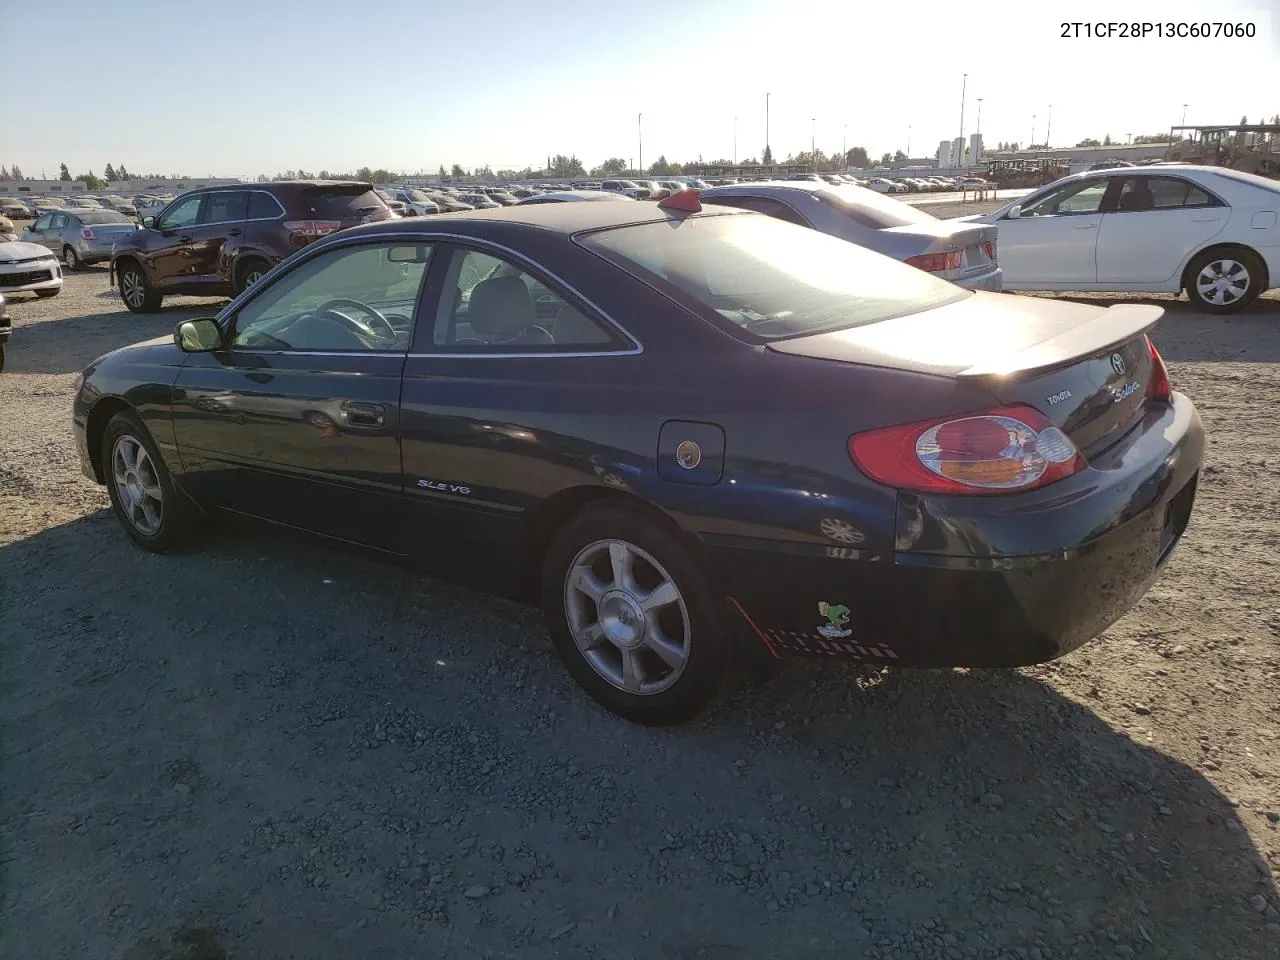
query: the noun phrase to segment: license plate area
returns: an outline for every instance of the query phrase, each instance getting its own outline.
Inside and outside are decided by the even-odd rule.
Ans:
[[[1198,473],[1166,504],[1157,563],[1157,567],[1163,565],[1172,553],[1173,548],[1185,530],[1190,518],[1198,481]]]

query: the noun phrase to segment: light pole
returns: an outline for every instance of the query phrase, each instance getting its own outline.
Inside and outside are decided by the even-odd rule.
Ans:
[[[842,169],[847,166],[847,124],[843,124],[842,141]]]
[[[912,126],[910,125],[908,126],[907,147],[907,153],[909,158],[911,154],[911,144]]]
[[[639,167],[642,173],[643,171],[643,160],[642,137],[642,127],[641,123],[642,119],[642,113],[638,113],[637,118]]]
[[[1051,150],[1050,137],[1052,117],[1052,104],[1050,104],[1048,109],[1045,144],[1045,151],[1047,155]]]
[[[964,132],[964,121],[965,93],[967,86],[967,73],[964,73],[962,81],[962,92],[960,114],[960,131],[959,135],[961,142],[961,164],[963,161],[963,156],[964,148],[963,144]]]
[[[1180,125],[1185,126],[1186,113],[1188,104],[1184,103],[1183,106],[1182,116]]]
[[[736,145],[737,125],[738,117],[734,116],[733,137],[733,154],[734,166],[737,167],[737,150]]]
[[[1035,137],[1034,133],[1036,124],[1036,115],[1033,114],[1032,121],[1031,137],[1028,145],[1028,149],[1034,148],[1034,141]]]
[[[811,130],[811,170],[816,173],[816,118],[811,118],[812,129]]]
[[[977,124],[976,133],[980,140],[981,128],[980,124],[981,120],[981,113],[983,98],[977,98]]]
[[[1128,133],[1126,134],[1127,140],[1127,145],[1130,145],[1132,142],[1132,133]]]
[[[765,148],[766,152],[770,151],[769,140],[769,101],[771,94],[767,92],[766,95],[766,143]],[[770,155],[770,161],[772,161],[772,157]]]

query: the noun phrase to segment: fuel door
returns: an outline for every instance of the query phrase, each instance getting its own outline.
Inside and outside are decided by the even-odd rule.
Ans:
[[[668,421],[661,427],[658,450],[658,472],[661,478],[671,482],[696,485],[714,485],[719,483],[723,473],[725,450],[725,435],[723,429],[715,424],[692,421]]]

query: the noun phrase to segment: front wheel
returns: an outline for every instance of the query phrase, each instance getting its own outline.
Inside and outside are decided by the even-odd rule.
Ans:
[[[63,261],[65,268],[69,271],[76,271],[80,269],[82,264],[74,248],[67,244],[63,251]]]
[[[61,291],[61,287],[57,287],[53,288],[43,289],[34,291],[38,298],[47,299],[58,295]]]
[[[122,412],[113,417],[104,431],[100,455],[107,488],[113,511],[127,534],[136,545],[151,552],[164,553],[181,546],[197,532],[201,519],[197,509],[174,484],[146,428],[133,412]]]
[[[676,724],[696,716],[714,697],[728,667],[729,655],[726,628],[705,575],[678,537],[655,521],[632,509],[609,505],[587,508],[554,537],[544,559],[541,594],[543,610],[554,644],[571,675],[598,703],[627,720],[654,725]]]
[[[1227,314],[1237,312],[1248,306],[1261,294],[1265,267],[1256,255],[1245,249],[1230,249],[1205,252],[1197,256],[1188,266],[1186,288],[1191,302],[1204,311],[1215,314]]]
[[[122,298],[126,306],[133,313],[148,313],[158,311],[164,296],[151,288],[142,268],[134,262],[129,262],[118,268],[119,284]]]

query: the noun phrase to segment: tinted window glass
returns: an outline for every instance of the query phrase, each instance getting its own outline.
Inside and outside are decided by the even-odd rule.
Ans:
[[[133,224],[132,220],[126,216],[117,212],[104,210],[100,211],[86,210],[77,215],[81,223],[89,225],[106,224]]]
[[[844,185],[827,188],[817,192],[819,199],[840,210],[861,224],[877,229],[936,222],[937,218],[908,204],[897,201],[869,189],[852,185]]]
[[[689,298],[723,320],[766,340],[858,326],[937,307],[970,296],[969,292],[914,268],[854,244],[771,218],[733,215],[687,219],[674,228],[669,222],[635,225],[589,234],[579,242],[633,272],[669,285],[676,297]]]
[[[435,321],[433,340],[437,345],[457,347],[464,352],[492,350],[498,352],[576,349],[613,345],[614,337],[553,289],[525,270],[498,257],[472,250],[457,250],[449,267]]]
[[[269,194],[262,191],[254,191],[249,194],[248,211],[248,219],[273,219],[281,216],[281,205]]]
[[[203,198],[203,194],[197,194],[178,201],[164,213],[158,225],[160,229],[175,229],[195,224]]]
[[[308,215],[323,219],[357,219],[369,215],[378,220],[389,214],[389,209],[374,190],[357,187],[340,187],[336,188],[316,188],[303,191],[298,202]]]
[[[214,224],[229,222],[236,222],[245,220],[247,208],[247,194],[241,191],[218,191],[210,194],[201,217],[201,223]]]
[[[347,247],[330,251],[305,262],[270,285],[241,309],[236,319],[233,346],[245,348],[338,351],[406,351],[412,332],[412,321],[418,294],[432,251],[432,247],[378,244]],[[348,301],[366,305],[369,309],[361,309]]]

